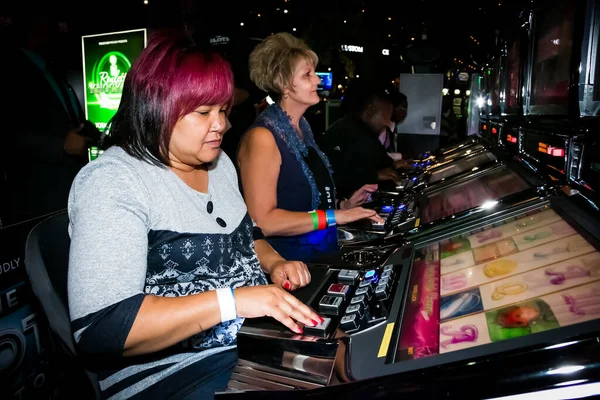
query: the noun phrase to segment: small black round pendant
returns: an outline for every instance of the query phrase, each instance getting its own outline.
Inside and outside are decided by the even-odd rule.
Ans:
[[[207,204],[207,211],[210,215],[213,211],[213,205],[212,201],[209,201]]]
[[[222,227],[226,227],[227,225],[225,221],[219,217],[217,219],[216,217],[216,222]]]

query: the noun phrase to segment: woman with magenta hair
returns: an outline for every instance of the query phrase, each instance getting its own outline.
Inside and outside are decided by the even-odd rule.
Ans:
[[[239,190],[236,171],[230,159],[219,148],[225,130],[234,92],[233,76],[229,64],[220,56],[198,48],[185,36],[161,33],[152,38],[127,75],[120,106],[109,127],[111,146],[97,159],[81,170],[71,188],[68,207],[71,242],[68,279],[69,308],[77,350],[86,358],[86,365],[97,373],[104,398],[156,398],[205,399],[226,388],[237,357],[236,336],[245,318],[272,316],[297,334],[304,325],[314,326],[323,319],[281,287],[304,287],[311,279],[303,262],[285,260],[271,248],[248,214]],[[266,273],[273,284],[267,285]]]

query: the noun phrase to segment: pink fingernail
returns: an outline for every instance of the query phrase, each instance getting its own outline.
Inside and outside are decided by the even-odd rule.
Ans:
[[[311,320],[313,324],[313,326],[317,326],[318,324],[318,322],[314,320]]]

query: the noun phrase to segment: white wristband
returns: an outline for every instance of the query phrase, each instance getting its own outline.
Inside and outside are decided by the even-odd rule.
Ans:
[[[236,306],[233,292],[233,288],[221,288],[216,290],[220,310],[221,318],[221,322],[232,320],[237,318]]]

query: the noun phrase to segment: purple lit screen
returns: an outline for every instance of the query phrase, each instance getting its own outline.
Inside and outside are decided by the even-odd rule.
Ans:
[[[478,207],[488,201],[498,200],[502,198],[523,191],[531,186],[514,172],[506,169],[499,169],[490,173],[454,186],[440,192],[434,194],[429,197],[422,215],[422,223],[427,223],[473,208]]]

